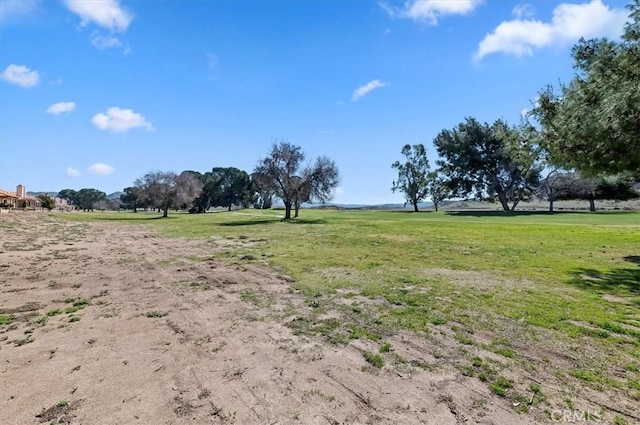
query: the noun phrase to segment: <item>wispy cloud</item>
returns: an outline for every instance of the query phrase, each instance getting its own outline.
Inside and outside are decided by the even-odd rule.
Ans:
[[[80,172],[76,169],[68,166],[65,172],[66,176],[70,177],[71,178],[76,178],[80,176]]]
[[[527,11],[520,8],[514,9],[515,19],[502,22],[480,42],[477,50],[474,55],[474,60],[480,60],[490,54],[499,53],[519,57],[532,55],[535,49],[558,45],[569,45],[574,43],[582,37],[588,38],[601,37],[617,37],[622,33],[624,25],[627,19],[627,11],[621,8],[615,9],[603,4],[601,0],[592,0],[588,3],[576,4],[562,3],[554,9],[552,19],[549,23],[530,18],[531,9]]]
[[[425,22],[430,25],[437,25],[439,20],[443,17],[453,15],[466,15],[483,3],[483,0],[410,0],[405,2],[404,7],[396,7],[389,5],[386,1],[378,3],[391,17],[408,18],[417,21]]]
[[[112,174],[115,170],[114,168],[106,164],[102,163],[96,163],[91,165],[88,169],[88,173],[94,175],[104,175],[104,176]]]
[[[68,113],[76,109],[76,102],[59,102],[51,105],[46,111],[46,113],[57,115],[64,113]]]
[[[98,129],[111,131],[115,133],[125,133],[132,129],[138,128],[142,128],[148,131],[153,131],[154,129],[153,125],[144,116],[129,109],[124,109],[117,107],[111,107],[107,109],[106,113],[98,113],[92,118],[92,122]]]
[[[0,0],[0,21],[5,22],[7,20],[15,17],[16,18],[29,15],[38,9],[39,0]]]
[[[513,16],[517,19],[532,18],[535,14],[535,8],[531,4],[526,3],[522,4],[519,4],[514,7],[512,11]]]
[[[119,38],[111,36],[103,36],[96,32],[94,32],[91,37],[91,42],[93,46],[99,49],[115,48],[123,46]]]
[[[40,81],[40,77],[38,71],[32,70],[23,65],[10,64],[0,75],[0,79],[12,84],[27,88],[35,87]]]
[[[63,0],[64,5],[73,13],[80,17],[82,27],[92,23],[112,31],[125,31],[133,20],[134,17],[132,13],[121,7],[120,0],[94,0],[90,1],[84,0]]]
[[[376,80],[371,81],[364,85],[356,89],[353,93],[351,100],[354,102],[358,101],[361,98],[376,89],[383,87],[387,85],[387,83],[381,81],[376,79]]]

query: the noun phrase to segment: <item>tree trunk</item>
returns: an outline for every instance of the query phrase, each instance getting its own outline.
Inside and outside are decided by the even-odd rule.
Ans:
[[[510,209],[507,197],[502,188],[496,181],[494,185],[496,189],[496,193],[503,209],[503,211],[508,212],[510,211]]]
[[[437,213],[438,210],[438,204],[440,204],[436,201],[434,201],[433,204],[434,204],[434,208]]]
[[[516,200],[515,199],[511,208],[511,211],[515,211],[516,208],[519,203],[519,201],[521,200],[517,199]]]
[[[413,201],[412,199],[412,203],[414,208],[414,212],[419,212],[418,203],[418,201],[414,199]]]
[[[296,201],[295,206],[294,218],[297,218],[299,215],[300,204],[297,202]]]
[[[596,211],[595,204],[595,199],[592,197],[591,197],[588,199],[589,203],[589,209],[591,212],[595,212]]]
[[[552,213],[554,212],[554,202],[553,198],[550,198],[549,201],[549,212]]]
[[[169,217],[168,216],[168,212],[169,208],[167,205],[165,208],[164,206],[163,213],[163,218]]]
[[[504,193],[498,193],[498,197],[503,209],[503,211],[508,212],[510,211],[510,208],[508,202]]]
[[[291,201],[285,201],[285,215],[284,220],[290,220],[291,218],[291,212],[292,206]]]
[[[231,203],[228,207],[228,211],[230,212],[232,208],[232,207]]]

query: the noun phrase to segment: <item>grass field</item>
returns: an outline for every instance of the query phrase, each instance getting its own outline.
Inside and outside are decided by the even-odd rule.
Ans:
[[[175,213],[167,219],[158,219],[156,214],[119,212],[63,215],[68,220],[106,220],[150,226],[167,237],[218,238],[251,242],[232,245],[221,255],[238,264],[264,262],[287,273],[296,280],[291,286],[304,295],[310,309],[289,324],[298,333],[321,335],[337,345],[359,337],[379,342],[404,329],[428,336],[435,332],[450,333],[460,346],[480,346],[508,359],[515,359],[522,368],[535,367],[527,350],[536,346],[584,352],[569,370],[554,370],[557,379],[580,382],[601,391],[613,388],[636,400],[640,400],[640,214],[616,212],[600,213],[520,213],[468,212],[426,213],[303,210],[299,219],[282,223],[280,211],[247,210],[199,215]],[[461,359],[460,366],[466,373],[483,375],[478,361],[469,359],[469,366]],[[264,303],[269,301],[257,294],[246,294],[246,299]],[[326,314],[339,311],[340,320]],[[498,376],[488,382],[499,387]],[[488,332],[490,341],[477,337]]]

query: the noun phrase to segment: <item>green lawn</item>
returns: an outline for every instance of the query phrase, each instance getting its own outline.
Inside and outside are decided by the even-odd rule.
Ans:
[[[640,214],[616,212],[600,213],[499,213],[489,212],[409,213],[403,212],[303,210],[299,219],[281,223],[281,211],[244,210],[200,215],[176,213],[166,219],[158,219],[155,214],[125,212],[70,214],[63,217],[73,220],[113,220],[121,223],[144,224],[169,237],[206,238],[219,237],[255,241],[242,247],[215,254],[239,262],[241,257],[256,259],[278,267],[296,279],[295,288],[301,290],[316,313],[292,325],[297,331],[321,334],[337,344],[352,338],[382,339],[400,328],[427,333],[435,326],[448,327],[454,331],[462,344],[474,342],[468,336],[480,329],[496,332],[495,351],[509,358],[520,355],[506,330],[515,325],[526,328],[534,339],[538,328],[572,344],[594,344],[607,354],[608,363],[591,372],[603,382],[632,387],[640,380]],[[372,305],[337,303],[337,298],[352,298],[357,296],[373,299]],[[344,320],[318,320],[318,315],[330,309],[339,310]],[[613,369],[625,371],[612,378]]]

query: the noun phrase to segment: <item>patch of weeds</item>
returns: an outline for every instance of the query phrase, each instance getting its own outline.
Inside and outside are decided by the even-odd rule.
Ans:
[[[383,367],[384,365],[384,359],[378,354],[372,353],[368,351],[364,351],[363,355],[366,361],[371,365],[379,369]]]
[[[69,403],[69,401],[67,400],[63,400],[59,401],[56,405],[58,407],[66,407]]]
[[[12,323],[15,319],[15,317],[9,315],[1,314],[0,315],[0,326],[3,325],[7,325]]]
[[[90,304],[91,302],[92,301],[88,298],[81,298],[74,300],[72,305],[75,307],[83,308],[85,306]]]
[[[245,290],[240,294],[240,299],[245,302],[253,304],[257,306],[261,306],[261,300],[259,296],[254,291],[250,290]]]
[[[45,326],[49,319],[50,318],[46,315],[39,317],[30,321],[30,325],[31,324],[35,326],[41,326],[39,327]]]
[[[564,401],[569,409],[574,409],[574,405],[572,399],[568,398],[565,398]]]
[[[614,421],[614,425],[627,425],[628,423],[624,417],[620,416],[615,416]]]
[[[490,385],[490,390],[495,394],[502,397],[506,395],[507,390],[513,387],[513,381],[510,380],[500,375],[495,382]]]
[[[168,313],[164,311],[154,310],[146,313],[145,314],[146,317],[151,318],[158,318],[166,316]]]
[[[437,326],[437,325],[441,325],[446,324],[448,320],[446,318],[438,316],[434,316],[430,321],[430,323]]]
[[[72,314],[76,312],[81,309],[78,307],[68,307],[65,309],[65,313],[70,314]]]
[[[537,405],[546,399],[546,397],[542,391],[541,392],[541,387],[539,384],[535,383],[531,383],[529,388],[533,392],[533,396],[530,401],[530,404]]]
[[[513,350],[509,341],[502,339],[496,339],[490,345],[490,349],[497,354],[501,355],[508,358],[513,358],[516,354],[514,350]]]
[[[71,322],[76,322],[81,320],[81,318],[79,316],[71,315],[68,317],[68,321]]]
[[[349,327],[350,334],[348,339],[359,339],[364,338],[368,339],[372,341],[378,341],[382,338],[379,334],[372,332],[367,329],[359,327],[355,325],[351,324]]]
[[[35,339],[34,339],[32,335],[28,335],[26,338],[17,340],[14,341],[14,344],[16,347],[21,346],[34,342]]]
[[[596,382],[600,381],[600,377],[599,376],[592,372],[587,371],[577,369],[579,370],[574,370],[568,373],[570,374],[570,375],[587,382]]]
[[[473,339],[472,339],[466,335],[461,333],[456,333],[455,336],[456,341],[457,341],[462,344],[467,345],[474,345],[474,343]]]
[[[50,317],[55,316],[61,314],[62,314],[63,311],[59,308],[54,309],[50,310],[45,314]]]
[[[385,342],[379,349],[379,352],[382,353],[386,353],[391,351],[392,346],[389,342]]]
[[[508,358],[512,358],[515,357],[515,353],[512,349],[508,348],[498,348],[494,350],[494,352]]]
[[[71,286],[75,289],[79,289],[82,285],[82,283],[77,283]]]

